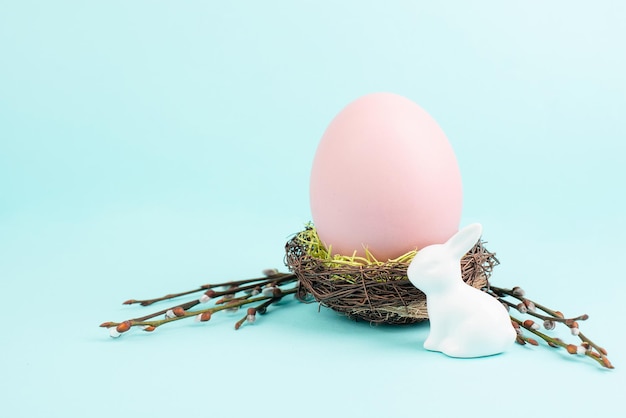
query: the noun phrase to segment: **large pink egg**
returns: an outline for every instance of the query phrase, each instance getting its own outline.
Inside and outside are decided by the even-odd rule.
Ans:
[[[379,260],[393,259],[409,251],[432,244],[444,242],[458,231],[462,206],[462,189],[460,171],[452,148],[441,128],[429,114],[415,103],[401,96],[388,93],[377,93],[364,96],[349,104],[331,122],[320,141],[313,163],[310,184],[310,201],[313,220],[321,240],[327,247],[332,246],[332,254],[352,255],[356,251],[358,255],[364,255],[365,246]]]

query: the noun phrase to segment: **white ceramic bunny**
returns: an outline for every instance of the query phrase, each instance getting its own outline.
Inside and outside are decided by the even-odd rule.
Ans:
[[[467,226],[459,231],[444,244],[431,245],[419,250],[408,269],[408,279],[427,296],[427,307],[430,324],[430,333],[424,344],[424,349],[442,352],[451,357],[480,357],[501,353],[510,347],[516,339],[516,334],[508,314],[503,305],[491,296],[463,282],[461,275],[460,260],[476,243],[481,238],[482,226],[476,223]]]

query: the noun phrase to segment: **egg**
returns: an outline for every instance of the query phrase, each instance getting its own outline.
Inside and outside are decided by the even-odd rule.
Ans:
[[[335,116],[322,136],[314,157],[310,180],[310,203],[312,219],[322,243],[335,254],[365,256],[365,248],[380,261],[396,258],[412,250],[446,241],[458,231],[462,206],[462,188],[460,170],[452,147],[439,125],[425,110],[407,98],[391,93],[375,93],[361,97],[349,104]]]

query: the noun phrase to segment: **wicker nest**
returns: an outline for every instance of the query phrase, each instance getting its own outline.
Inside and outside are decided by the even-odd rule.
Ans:
[[[310,295],[322,305],[345,314],[354,319],[362,319],[372,323],[407,324],[419,322],[428,319],[425,294],[411,284],[408,279],[406,273],[410,260],[392,261],[385,263],[338,263],[330,259],[323,259],[310,255],[314,252],[304,235],[311,232],[312,226],[287,241],[285,263],[300,281],[299,293],[301,298]],[[487,251],[480,240],[461,260],[462,279],[469,285],[482,290],[486,286],[493,267],[499,263],[494,254]]]

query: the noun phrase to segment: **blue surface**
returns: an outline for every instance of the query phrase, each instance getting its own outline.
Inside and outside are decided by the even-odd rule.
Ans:
[[[522,417],[539,410],[542,416],[614,416],[626,385],[621,307],[624,290],[626,142],[626,71],[624,3],[619,1],[433,2],[300,1],[174,2],[3,1],[0,12],[0,287],[3,299],[0,395],[2,414],[13,417],[187,416],[193,414],[252,416],[322,416],[398,417],[470,415]],[[335,113],[357,96],[376,91],[391,91],[409,97],[429,111],[446,131],[461,166],[465,190],[463,223],[482,221],[485,238],[502,262],[492,279],[501,286],[521,285],[539,301],[570,314],[590,313],[581,330],[606,347],[617,369],[609,373],[589,361],[544,348],[516,347],[502,356],[460,361],[420,349],[428,326],[392,328],[356,324],[328,310],[290,301],[236,333],[231,326],[240,315],[216,315],[209,324],[182,323],[113,340],[97,324],[132,317],[145,310],[118,305],[127,298],[151,297],[213,281],[253,277],[266,267],[282,267],[284,241],[309,221],[308,174],[317,142]],[[240,247],[252,235],[253,247]]]

